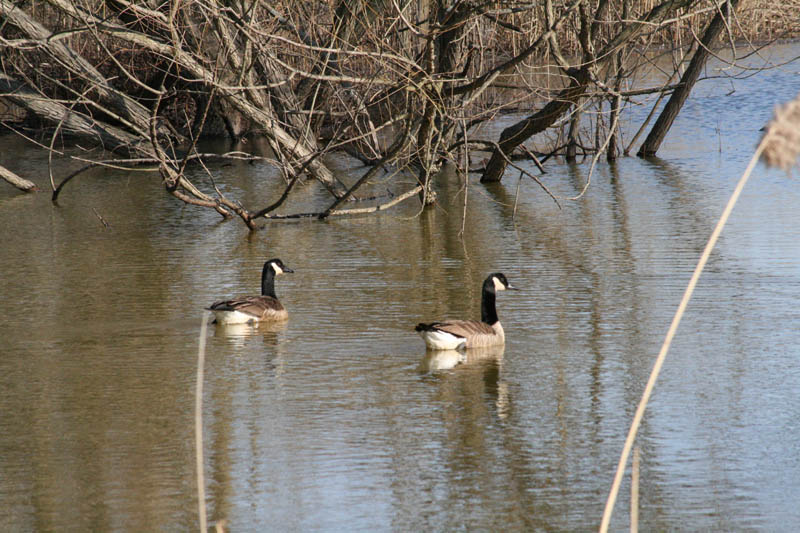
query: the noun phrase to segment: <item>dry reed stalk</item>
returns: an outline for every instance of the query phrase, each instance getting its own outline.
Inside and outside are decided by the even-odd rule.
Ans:
[[[762,154],[769,150],[771,159],[766,160],[767,164],[789,169],[794,163],[800,151],[800,95],[794,101],[777,109],[775,118],[769,124],[746,169],[740,178],[723,211],[701,255],[674,316],[656,360],[636,411],[624,444],[610,492],[605,507],[600,527],[600,533],[607,532],[627,461],[648,402],[674,336],[696,285],[708,259],[745,185]]]
[[[640,463],[640,448],[638,445],[634,450],[633,454],[631,478],[630,527],[631,533],[638,533],[638,520],[639,498],[639,485]]]
[[[198,501],[198,507],[200,530],[201,533],[206,533],[207,528],[205,493],[203,447],[202,410],[203,385],[204,377],[204,363],[207,325],[210,313],[204,310],[202,317],[198,352],[196,385],[195,396],[195,436],[196,458]]]

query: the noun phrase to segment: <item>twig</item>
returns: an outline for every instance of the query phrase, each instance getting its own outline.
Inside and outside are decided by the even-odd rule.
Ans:
[[[284,203],[293,187],[314,159],[321,156],[322,152],[317,152],[306,160],[300,168],[293,172],[293,176],[290,180],[281,197],[277,201],[253,214],[250,220],[254,220],[266,215],[277,208]],[[286,165],[281,165],[284,170],[289,167]]]
[[[463,236],[465,229],[468,203],[469,181],[469,143],[467,137],[468,134],[464,120],[459,121],[461,128],[463,137],[465,141],[464,146],[464,200],[461,227],[459,234],[459,236],[463,241]]]
[[[93,211],[105,228],[110,228],[110,224],[103,218],[97,210],[96,208],[92,208]]]
[[[56,202],[63,187],[71,180],[78,175],[92,168],[99,166],[115,169],[131,170],[138,166],[147,165],[160,164],[159,158],[137,158],[90,161],[85,158],[70,156],[71,159],[78,161],[86,162],[87,164],[66,176],[55,189],[52,194],[51,201]],[[261,156],[247,154],[243,152],[233,151],[222,154],[204,153],[198,153],[192,154],[187,157],[190,161],[199,160],[222,161],[228,160],[243,161],[274,161],[273,159]],[[174,165],[178,163],[178,159],[166,159],[168,163]],[[158,168],[153,168],[145,171],[154,172],[159,172]]]
[[[578,200],[584,195],[591,183],[592,176],[597,162],[603,151],[605,151],[614,135],[615,130],[617,129],[618,121],[618,114],[615,114],[607,136],[602,146],[597,151],[591,162],[590,168],[586,183],[580,193],[576,196],[566,198],[569,200]]]
[[[290,192],[296,183],[299,179],[301,175],[298,171],[293,176],[279,199],[272,204],[253,214],[251,218],[255,219],[259,218],[265,215],[282,205],[288,196]]]
[[[520,147],[530,158],[538,168],[543,175],[547,173],[544,168],[542,162],[538,159],[536,155],[523,145],[520,145]]]
[[[370,168],[361,178],[342,195],[333,202],[324,212],[319,215],[319,219],[323,219],[332,214],[337,207],[346,200],[365,182],[377,173],[382,166],[393,159],[406,145],[410,139],[410,133],[407,126],[403,135],[396,140],[394,144],[381,159],[379,163]]]
[[[518,199],[519,191],[521,183],[523,177],[523,173],[521,172],[520,172],[516,189],[512,214],[512,221],[515,220],[516,210],[517,212]]]
[[[514,164],[510,158],[501,150],[499,150],[499,144],[491,141],[487,143],[494,145],[497,153],[503,157],[508,165],[518,170],[532,179],[547,193],[561,210],[561,205],[558,199],[537,177]],[[524,149],[528,152],[527,148]]]
[[[327,217],[336,216],[348,216],[371,213],[386,210],[414,195],[422,191],[423,187],[421,184],[412,189],[394,198],[389,202],[375,206],[366,208],[358,208],[342,210],[336,210],[327,212]],[[311,213],[298,213],[286,215],[263,215],[267,219],[289,219],[312,218],[320,218],[321,213],[309,212]]]

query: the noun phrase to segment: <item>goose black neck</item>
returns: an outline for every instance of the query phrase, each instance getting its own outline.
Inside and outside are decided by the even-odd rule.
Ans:
[[[262,296],[269,296],[273,298],[277,298],[275,291],[274,284],[275,276],[275,272],[270,263],[266,263],[264,267],[262,273],[261,288],[261,292]]]
[[[493,325],[499,321],[496,310],[496,293],[493,280],[490,278],[484,282],[482,292],[481,315],[481,320],[489,325]]]

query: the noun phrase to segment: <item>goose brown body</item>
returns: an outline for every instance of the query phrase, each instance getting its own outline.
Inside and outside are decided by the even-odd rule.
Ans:
[[[266,296],[251,296],[213,303],[208,309],[215,313],[217,323],[224,324],[229,324],[253,321],[282,321],[288,319],[288,312],[277,298]]]
[[[280,259],[273,259],[266,262],[262,270],[262,292],[260,296],[249,296],[216,302],[206,309],[214,313],[216,323],[222,325],[264,322],[268,321],[275,322],[288,320],[288,313],[275,294],[274,287],[274,278],[278,275],[293,271],[284,265]]]
[[[495,273],[488,276],[483,283],[482,292],[481,315],[481,321],[469,320],[450,320],[418,324],[415,329],[424,340],[429,349],[440,350],[465,349],[503,345],[505,341],[504,330],[497,316],[495,304],[496,291],[514,289],[502,273]]]
[[[499,321],[492,325],[480,321],[468,320],[452,320],[450,321],[436,322],[428,324],[418,324],[417,329],[427,341],[424,332],[428,332],[428,337],[435,337],[437,332],[443,333],[462,341],[455,340],[456,347],[473,348],[503,345],[505,340],[503,328]],[[438,336],[445,337],[443,334]]]

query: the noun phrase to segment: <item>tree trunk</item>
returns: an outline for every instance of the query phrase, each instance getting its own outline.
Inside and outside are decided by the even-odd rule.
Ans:
[[[580,124],[581,110],[578,102],[576,102],[570,118],[565,158],[566,162],[572,163],[576,161],[578,128]]]
[[[344,192],[332,171],[318,158],[314,157],[314,150],[285,130],[271,110],[264,110],[254,105],[237,89],[223,84],[218,78],[216,71],[207,67],[199,56],[181,48],[152,38],[146,35],[127,31],[122,27],[107,21],[102,20],[91,14],[78,11],[74,4],[65,0],[47,0],[51,4],[66,14],[75,16],[114,34],[118,38],[135,47],[171,58],[179,68],[183,69],[208,88],[214,87],[219,97],[223,98],[257,127],[261,128],[272,141],[273,146],[290,155],[295,162],[303,162],[310,159],[306,169],[325,186],[336,198]]]
[[[729,15],[729,7],[735,11],[739,0],[730,0],[730,3],[724,3],[707,28],[703,35],[700,46],[696,50],[688,67],[681,79],[679,86],[673,93],[644,142],[637,153],[639,157],[655,156],[657,151],[695,84],[708,57],[710,48],[725,26],[725,20]]]
[[[502,132],[498,146],[494,151],[481,178],[481,183],[498,182],[500,181],[507,166],[509,156],[516,147],[531,136],[548,128],[558,120],[585,92],[589,78],[587,67],[583,67],[574,77],[569,87],[563,90],[539,111],[509,127]]]
[[[94,143],[99,143],[106,149],[110,151],[123,152],[138,156],[153,157],[149,144],[145,143],[143,138],[129,133],[121,129],[104,123],[96,119],[91,119],[63,105],[56,100],[42,98],[40,94],[33,91],[21,82],[0,73],[0,93],[4,93],[4,98],[47,122],[57,125],[66,134],[89,140]]]
[[[614,90],[616,94],[609,97],[609,102],[611,110],[609,121],[610,135],[606,156],[609,162],[618,158],[619,154],[617,138],[619,129],[618,124],[618,120],[622,103],[621,90],[622,79],[624,74],[623,63],[623,54],[620,50],[615,59],[615,73],[614,77],[615,81]]]
[[[480,181],[483,183],[500,181],[506,168],[508,155],[520,144],[532,135],[543,131],[557,121],[585,92],[590,78],[588,69],[601,64],[621,47],[635,39],[643,30],[645,26],[662,19],[668,14],[686,5],[691,4],[692,0],[666,0],[652,8],[642,20],[625,24],[613,38],[607,42],[599,53],[588,53],[588,49],[592,47],[589,42],[582,44],[584,50],[590,57],[584,60],[584,64],[573,76],[571,84],[547,104],[538,112],[502,131],[499,146],[495,149]],[[586,27],[588,24],[582,11],[581,33],[592,34]],[[602,1],[597,9],[597,13],[601,12],[607,4]],[[594,20],[600,20],[600,16],[595,15]],[[588,36],[587,41],[592,39]]]
[[[32,18],[14,3],[7,0],[0,0],[0,18],[12,25],[31,39],[36,41],[56,60],[87,83],[92,85],[98,96],[98,100],[106,107],[105,111],[110,115],[116,114],[119,121],[140,134],[145,134],[149,129],[150,114],[149,110],[127,95],[112,87],[108,81],[95,67],[46,28]]]

